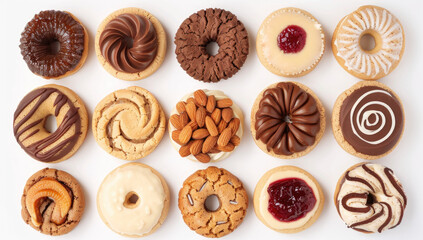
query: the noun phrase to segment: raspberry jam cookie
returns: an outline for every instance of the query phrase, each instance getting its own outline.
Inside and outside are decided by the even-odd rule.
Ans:
[[[76,152],[83,142],[86,136],[88,127],[88,115],[84,104],[77,94],[65,87],[57,85],[49,84],[35,89],[29,93],[22,99],[14,113],[13,131],[16,139],[19,144],[25,151],[25,152],[38,161],[51,163],[58,162],[68,159]],[[53,132],[49,132],[45,126],[47,120],[50,116],[54,116],[57,123],[57,129]]]
[[[124,8],[111,13],[100,25],[97,31],[95,42],[95,48],[98,60],[110,74],[120,79],[129,81],[138,80],[148,77],[156,71],[162,63],[164,59],[167,45],[165,32],[159,21],[151,14],[145,10],[138,8]]]
[[[402,185],[394,174],[392,170],[379,164],[359,163],[348,169],[341,177],[338,182],[334,196],[335,205],[341,218],[345,222],[348,227],[363,233],[370,233],[381,232],[398,226],[401,222],[407,202],[407,198],[404,192]]]
[[[387,10],[383,8],[375,6],[362,6],[357,10],[343,18],[338,24],[334,32],[332,40],[332,48],[334,56],[340,65],[348,72],[356,77],[366,80],[376,80],[385,76],[394,70],[401,60],[404,51],[405,41],[404,31],[398,19]],[[362,41],[364,37],[370,37],[374,39],[374,47],[367,49],[371,46],[362,47]]]
[[[166,120],[165,115],[160,104],[150,92],[140,87],[134,86],[124,89],[118,90],[108,95],[97,104],[93,116],[92,127],[94,136],[98,144],[108,153],[118,158],[125,160],[134,160],[142,158],[151,153],[157,146],[160,142],[164,134],[166,125]]]
[[[356,84],[341,94],[336,101],[332,116],[332,126],[335,137],[340,146],[346,151],[351,154],[364,159],[373,160],[384,156],[390,153],[398,144],[404,129],[404,114],[401,102],[396,94],[384,84],[377,82],[365,82],[363,81]]]
[[[279,82],[271,85],[262,91],[255,100],[251,113],[251,129],[252,135],[257,145],[261,149],[266,153],[272,156],[285,159],[290,159],[300,157],[311,151],[317,144],[320,140],[325,130],[325,109],[315,94],[307,86],[294,82]]]
[[[228,11],[221,9],[213,8],[209,8],[193,14],[181,24],[175,36],[176,53],[178,61],[183,69],[193,78],[205,82],[215,82],[232,77],[243,65],[249,52],[249,47],[248,34],[243,24],[239,21],[235,15]],[[211,55],[207,52],[206,47],[211,42],[217,43],[219,47],[217,54]]]
[[[172,144],[179,153],[181,157],[186,157],[191,160],[205,163],[212,162],[216,162],[224,159],[229,156],[234,149],[239,145],[243,134],[243,114],[239,107],[221,91],[215,90],[198,90],[193,93],[188,94],[181,99],[172,111],[169,123],[169,132]]]
[[[213,167],[209,167],[206,169],[197,171],[185,180],[182,187],[179,192],[178,206],[185,222],[189,227],[197,233],[205,237],[214,238],[222,237],[234,231],[242,222],[245,216],[248,206],[248,196],[241,181],[235,176],[226,170]],[[206,204],[210,197],[217,197],[219,205],[216,209],[209,209]]]
[[[85,206],[85,202],[83,190],[76,179],[66,172],[55,169],[46,168],[37,172],[29,178],[25,186],[21,201],[22,207],[21,215],[24,221],[32,227],[44,234],[51,235],[62,235],[68,233],[77,226],[83,214]]]
[[[169,208],[170,193],[166,182],[162,176],[154,169],[146,165],[139,163],[128,163],[117,168],[107,175],[100,187],[97,194],[97,209],[99,214],[103,221],[110,229],[119,234],[128,237],[144,237],[156,231],[166,219]]]
[[[71,75],[80,69],[85,61],[88,54],[88,45],[89,37],[86,29],[78,19],[69,12],[63,11],[47,10],[35,15],[33,19],[27,24],[21,35],[20,44],[21,53],[29,69],[35,74],[47,79],[59,79]]]
[[[263,22],[258,32],[257,37],[256,45],[258,57],[263,65],[271,72],[278,75],[286,77],[297,77],[302,76],[312,71],[319,62],[324,53],[325,45],[325,36],[321,24],[309,13],[301,9],[295,8],[284,8],[276,11],[269,15]]]
[[[254,193],[254,209],[257,216],[266,226],[276,231],[283,233],[294,233],[302,231],[311,226],[319,217],[323,208],[324,202],[324,196],[321,187],[313,176],[304,170],[294,166],[281,166],[270,170],[264,174],[257,184]]]

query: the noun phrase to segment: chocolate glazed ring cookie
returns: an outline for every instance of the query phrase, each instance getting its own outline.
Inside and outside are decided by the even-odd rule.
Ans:
[[[20,44],[21,53],[30,70],[35,74],[47,79],[59,79],[72,74],[79,70],[85,61],[88,54],[88,34],[86,29],[77,18],[70,13],[65,11],[60,11],[50,10],[48,11],[42,11],[38,14],[27,24],[21,35]]]
[[[154,150],[161,140],[165,132],[166,118],[161,106],[154,96],[148,91],[140,87],[133,86],[126,89],[119,90],[112,93],[105,97],[96,107],[93,116],[92,127],[94,136],[97,142],[105,151],[118,158],[126,160],[134,160],[142,158],[148,155]]]
[[[227,79],[231,77],[241,68],[245,61],[249,52],[248,34],[243,24],[239,21],[235,15],[228,11],[221,9],[214,9],[210,8],[205,10],[201,10],[193,14],[181,24],[175,36],[176,53],[178,61],[183,69],[192,77],[198,80],[206,82],[217,82],[223,79]],[[211,55],[207,53],[206,46],[211,42],[215,42],[220,46],[217,55]]]
[[[88,115],[84,104],[80,98],[71,90],[66,87],[50,84],[35,89],[26,95],[19,104],[14,114],[14,118],[13,129],[15,137],[20,146],[32,157],[38,161],[51,163],[65,160],[72,156],[82,144],[86,136],[88,125]],[[51,133],[45,127],[46,120],[51,116],[55,116],[57,124],[57,129]]]
[[[360,232],[369,233],[381,232],[396,227],[401,223],[407,203],[407,199],[402,186],[398,179],[394,174],[392,170],[379,164],[360,163],[351,167],[342,175],[337,184],[334,196],[335,205],[340,216],[347,226]]]
[[[271,85],[260,93],[256,99],[251,112],[251,131],[256,144],[265,152],[272,156],[285,159],[297,158],[306,154],[314,148],[320,140],[325,130],[325,111],[323,106],[315,94],[307,86],[294,82],[279,82]]]
[[[22,197],[22,210],[21,212],[23,220],[32,227],[44,234],[51,235],[59,235],[66,234],[77,226],[83,214],[85,206],[85,200],[83,190],[76,179],[66,172],[54,169],[45,168],[37,172],[29,178],[25,185]]]
[[[98,59],[105,69],[112,75],[120,79],[129,81],[138,80],[148,77],[156,71],[162,63],[164,59],[167,44],[165,31],[159,21],[150,13],[145,10],[138,8],[124,8],[111,13],[100,25],[97,31],[95,42],[95,48]]]
[[[377,82],[359,82],[341,94],[335,102],[332,118],[332,126],[335,137],[340,146],[346,151],[351,154],[361,158],[371,160],[380,158],[390,153],[398,144],[404,130],[404,112],[399,97],[390,89],[384,84]]]
[[[236,177],[226,170],[213,167],[209,167],[206,169],[197,171],[185,180],[183,186],[179,192],[178,206],[185,222],[189,227],[197,233],[206,237],[213,238],[222,237],[234,231],[242,222],[248,207],[248,197],[241,181]],[[208,209],[206,206],[206,200],[212,196],[218,197],[219,205],[217,209]]]

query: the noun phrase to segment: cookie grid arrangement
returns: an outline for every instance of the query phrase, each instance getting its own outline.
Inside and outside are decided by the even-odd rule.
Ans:
[[[100,147],[115,157],[130,161],[145,157],[153,151],[162,139],[167,125],[172,144],[182,157],[205,163],[220,161],[229,156],[242,141],[244,116],[240,108],[222,91],[201,89],[186,95],[175,105],[168,122],[162,107],[155,97],[145,89],[134,86],[111,93],[98,103],[93,114],[92,125],[93,134]],[[303,84],[291,81],[271,84],[258,95],[251,111],[251,132],[256,145],[266,153],[276,158],[289,159],[301,157],[311,151],[320,141],[326,126],[325,109],[313,91]],[[70,89],[52,83],[35,89],[24,97],[15,110],[13,128],[15,137],[20,146],[33,158],[42,162],[54,163],[65,160],[73,155],[84,141],[88,127],[88,113],[82,100]],[[336,140],[345,151],[362,159],[373,160],[389,154],[398,144],[404,129],[404,113],[400,99],[390,88],[376,81],[361,81],[342,93],[336,101],[332,113],[332,128]],[[248,34],[243,24],[230,11],[209,8],[193,14],[182,23],[175,36],[176,56],[182,68],[193,78],[205,82],[217,82],[231,77],[243,66],[249,51]],[[128,163],[110,172],[103,181],[97,193],[97,209],[104,223],[113,231],[126,237],[142,237],[153,233],[166,219],[170,203],[170,195],[166,180],[154,169],[142,163]],[[332,42],[333,54],[341,66],[349,73],[364,80],[376,80],[387,75],[397,67],[404,51],[404,31],[399,21],[388,10],[375,6],[363,6],[342,19],[334,31]],[[97,58],[106,71],[118,78],[131,81],[147,77],[157,70],[163,61],[166,49],[166,34],[158,19],[144,9],[126,8],[113,12],[99,26],[95,40]],[[392,170],[379,164],[362,162],[349,168],[339,179],[334,196],[335,205],[341,218],[349,228],[365,233],[381,232],[400,225],[408,201],[402,186]],[[206,237],[222,237],[234,231],[243,221],[249,204],[248,196],[241,181],[227,170],[215,167],[209,167],[193,174],[185,180],[179,192],[178,206],[185,222],[191,229]],[[272,13],[263,22],[258,32],[256,44],[258,57],[263,65],[272,73],[286,77],[297,77],[305,75],[317,66],[325,49],[325,37],[320,22],[309,13],[299,8],[283,8]],[[255,186],[253,203],[256,216],[269,228],[282,233],[295,233],[305,230],[319,218],[325,199],[318,181],[308,172],[300,168],[287,165],[268,170]],[[20,46],[22,55],[32,73],[47,79],[58,79],[74,73],[83,65],[88,53],[88,34],[84,26],[69,12],[52,10],[39,12],[25,27]],[[22,216],[26,223],[45,234],[60,235],[71,231],[79,222],[85,207],[84,194],[77,180],[64,171],[46,168],[39,171],[28,179],[22,198]],[[367,50],[360,46],[360,39],[366,34],[375,37],[375,47]],[[43,126],[50,115],[56,116],[58,128],[52,134]],[[217,209],[208,209],[205,201],[212,196],[216,196],[220,204]],[[207,53],[206,45],[214,41],[220,46],[216,55]],[[52,47],[57,40],[61,46],[57,49]]]

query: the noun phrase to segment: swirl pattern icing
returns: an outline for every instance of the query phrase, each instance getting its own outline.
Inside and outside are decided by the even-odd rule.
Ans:
[[[316,136],[320,129],[320,114],[315,99],[308,93],[295,84],[287,82],[283,82],[272,88],[268,89],[264,92],[255,116],[256,122],[255,121],[256,139],[266,144],[267,150],[272,150],[275,154],[282,155],[291,155],[297,152],[303,151],[309,146],[314,144]]]
[[[358,152],[369,155],[379,155],[385,153],[395,146],[401,136],[403,128],[403,114],[401,105],[394,95],[381,87],[371,86],[365,86],[356,90],[344,100],[342,107],[341,105],[340,120],[341,130],[346,141]]]
[[[136,73],[145,70],[154,60],[156,56],[158,47],[158,40],[155,28],[154,27],[150,20],[143,16],[126,13],[119,16],[109,22],[101,34],[99,42],[101,53],[109,64],[118,71],[128,73]]]
[[[404,214],[404,210],[407,204],[407,198],[404,192],[401,184],[394,174],[392,170],[381,165],[377,164],[361,164],[345,173],[340,183],[339,191],[335,197],[335,201],[338,212],[341,217],[348,226],[356,230],[364,232],[381,232],[385,230],[393,228],[400,224]]]
[[[402,27],[397,18],[385,9],[371,6],[365,6],[344,18],[341,24],[339,33],[335,35],[336,37],[334,43],[338,50],[337,55],[345,61],[345,65],[348,69],[358,73],[364,74],[369,77],[375,77],[383,71],[385,75],[392,71],[397,62],[399,62],[401,53],[403,48],[403,41],[404,37]],[[360,46],[360,37],[366,33],[370,33],[375,36],[377,43],[379,39],[382,42],[372,51],[363,51]]]

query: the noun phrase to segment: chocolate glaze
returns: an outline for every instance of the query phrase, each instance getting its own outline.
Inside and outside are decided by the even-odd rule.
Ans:
[[[127,13],[118,16],[108,23],[101,34],[99,42],[101,53],[109,64],[118,71],[128,73],[135,73],[143,71],[152,63],[156,56],[158,45],[158,38],[154,27],[150,20],[143,16]]]
[[[24,150],[32,157],[37,160],[44,162],[52,162],[60,159],[68,154],[72,150],[81,134],[81,119],[78,110],[70,99],[56,88],[40,88],[32,91],[24,97],[18,106],[14,114],[14,134],[17,141]],[[41,104],[49,98],[52,93],[58,94],[54,103],[54,113],[57,118],[63,106],[69,107],[62,121],[56,130],[47,137],[25,146],[22,142],[42,130],[43,126],[36,126],[45,121],[49,115],[43,116],[33,122],[28,122],[37,111]],[[35,103],[24,117],[18,122],[16,121],[24,109],[28,107],[31,103]],[[73,134],[59,142],[59,139],[72,128],[74,126]],[[29,134],[24,138],[20,137],[25,133]],[[29,133],[27,132],[36,127],[38,128]]]
[[[342,104],[339,118],[340,122],[341,130],[345,140],[358,152],[373,156],[384,154],[394,147],[398,141],[402,133],[403,127],[403,113],[401,104],[392,93],[382,88],[374,86],[365,86],[356,90],[347,97]]]
[[[303,151],[309,146],[314,144],[316,136],[320,129],[320,113],[314,98],[298,86],[289,82],[281,82],[276,87],[268,89],[264,92],[255,116],[255,121],[256,139],[266,144],[268,151],[273,150],[274,153],[280,155],[291,155],[294,153]]]
[[[47,78],[53,78],[61,76],[74,69],[79,63],[83,55],[85,39],[85,34],[83,26],[77,21],[67,12],[50,10],[48,11],[43,11],[36,15],[26,26],[21,35],[20,44],[21,53],[30,70],[34,73]],[[60,44],[58,52],[54,51],[52,44],[57,41]]]

